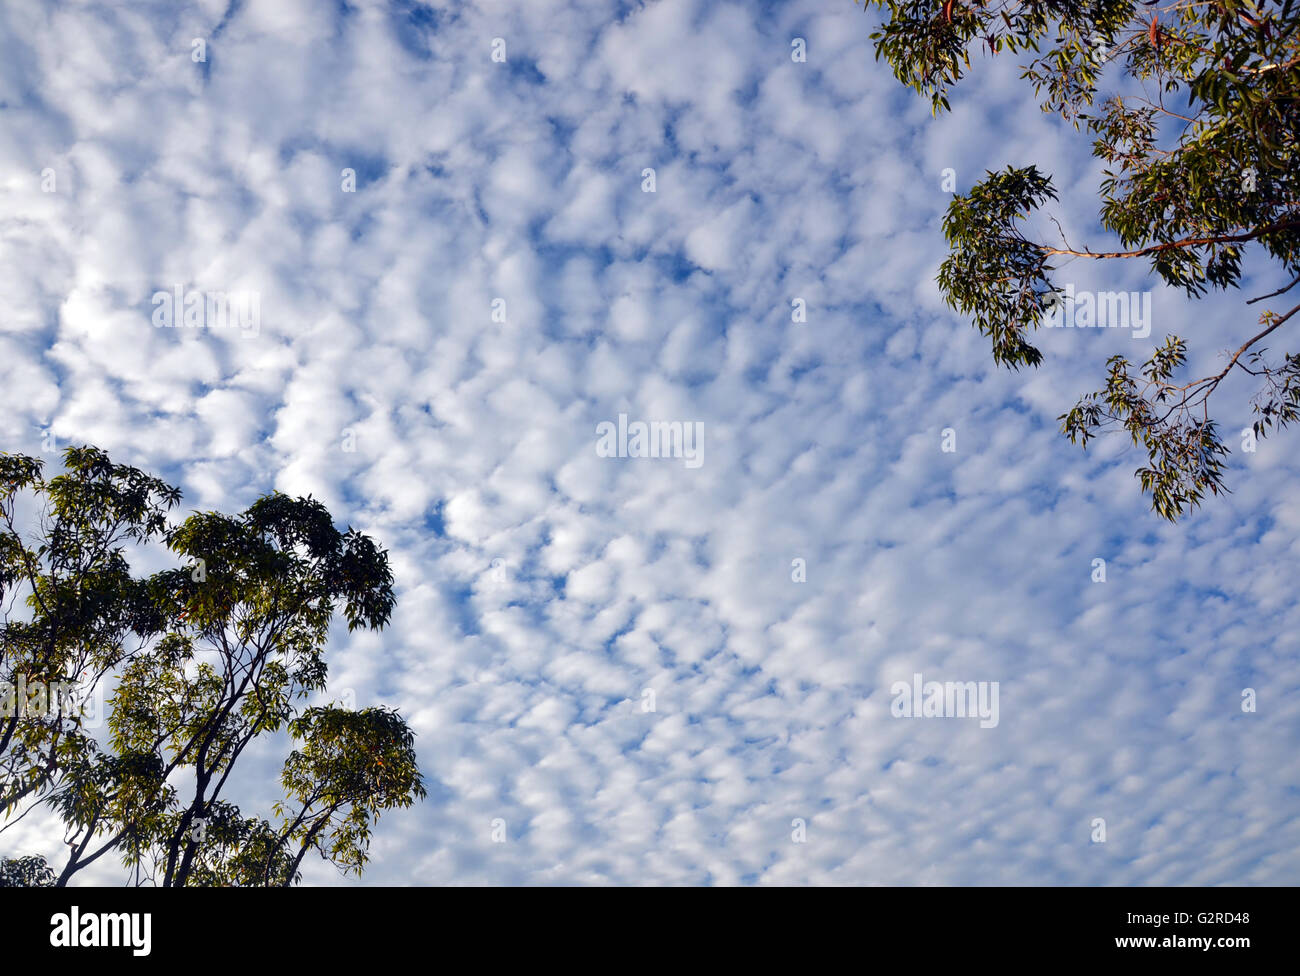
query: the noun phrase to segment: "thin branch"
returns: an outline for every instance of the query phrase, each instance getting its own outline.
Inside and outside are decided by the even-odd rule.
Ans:
[[[1300,273],[1289,284],[1271,293],[1253,299],[1247,300],[1246,304],[1250,304],[1278,296],[1288,291],[1300,282]]]
[[[1173,249],[1229,243],[1237,243],[1249,241],[1272,232],[1300,226],[1300,217],[1283,220],[1251,231],[1239,234],[1197,238],[1186,238],[1129,251],[1105,252],[1080,251],[1069,249],[1061,249],[1038,245],[1038,250],[1045,255],[1068,255],[1100,259],[1140,257]]]

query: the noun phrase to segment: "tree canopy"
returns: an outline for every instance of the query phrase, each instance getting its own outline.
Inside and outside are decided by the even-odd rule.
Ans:
[[[1058,277],[1062,260],[1143,260],[1160,280],[1198,299],[1210,289],[1239,288],[1243,258],[1254,252],[1265,267],[1277,266],[1289,284],[1247,302],[1275,301],[1300,284],[1300,202],[1296,195],[1300,117],[1300,60],[1296,0],[1094,0],[854,0],[882,10],[882,26],[870,36],[898,79],[930,99],[934,113],[951,110],[947,93],[971,71],[971,54],[1017,54],[1042,107],[1092,135],[1092,154],[1105,162],[1100,198],[1100,226],[1118,240],[1118,247],[1093,249],[1080,242],[1032,240],[1023,227],[1031,213],[1058,197],[1050,177],[1031,164],[992,172],[950,203],[942,228],[951,250],[937,277],[944,299],[990,339],[995,363],[1015,369],[1043,361],[1030,335],[1062,300]],[[1300,311],[1285,300],[1259,313],[1257,324],[1229,324],[1236,336],[1223,369],[1202,377],[1186,377],[1187,342],[1172,334],[1139,366],[1118,355],[1108,359],[1104,383],[1060,417],[1063,433],[1082,446],[1105,429],[1123,429],[1149,458],[1136,474],[1157,513],[1173,521],[1200,504],[1205,494],[1226,490],[1223,461],[1228,452],[1207,401],[1233,371],[1255,378],[1252,433],[1260,438],[1300,417],[1300,353],[1271,356],[1265,343]]]
[[[39,810],[62,820],[68,861],[55,871],[37,856],[0,861],[0,884],[66,884],[73,875],[112,852],[137,884],[268,886],[297,882],[303,858],[312,850],[347,873],[363,871],[373,824],[384,810],[409,806],[426,795],[415,757],[413,734],[396,711],[381,706],[354,710],[306,701],[326,690],[325,646],[331,622],[340,613],[350,629],[382,630],[396,602],[387,556],[370,538],[349,528],[340,533],[319,501],[272,493],[236,516],[201,511],[173,525],[168,514],[180,503],[179,491],[88,446],[65,451],[65,472],[47,480],[38,458],[0,453],[0,809],[10,822]],[[264,816],[247,815],[228,796],[235,765],[254,741],[284,731],[295,743],[280,776],[285,798]],[[161,546],[178,565],[144,577],[132,575],[128,549]],[[108,690],[102,716],[87,704]],[[12,613],[20,597],[27,613]]]

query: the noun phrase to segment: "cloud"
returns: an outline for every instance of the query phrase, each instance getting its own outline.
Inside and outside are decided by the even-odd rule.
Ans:
[[[330,691],[398,707],[415,727],[430,799],[381,821],[366,882],[410,884],[1286,884],[1298,869],[1296,603],[1284,572],[1296,557],[1295,467],[1283,436],[1232,457],[1232,494],[1174,528],[1154,520],[1131,475],[1139,460],[1112,441],[1084,454],[1061,441],[1055,417],[1098,381],[1106,356],[1148,347],[1111,332],[1040,333],[1048,363],[1029,376],[995,371],[985,341],[937,299],[945,168],[966,188],[987,169],[1038,160],[1066,188],[1059,212],[1070,233],[1095,234],[1095,166],[1073,131],[1036,112],[1010,64],[982,62],[952,114],[936,120],[872,58],[867,19],[850,3],[605,2],[413,3],[174,5],[0,11],[0,265],[0,436],[14,452],[89,441],[183,486],[188,506],[237,511],[272,488],[312,495],[390,549],[400,594],[393,625],[380,636],[334,634]],[[890,686],[919,672],[938,681],[999,681],[1000,724],[892,718]],[[154,329],[149,295],[173,287],[261,294],[259,333]],[[596,425],[618,418],[704,424],[704,462],[597,456]],[[1188,309],[1158,293],[1151,345],[1176,328],[1217,349]],[[269,803],[280,760],[270,747],[251,757],[240,799]],[[30,817],[5,835],[16,848],[58,850],[58,828]],[[1225,429],[1249,424],[1246,401],[1223,401]],[[329,868],[308,864],[310,883],[340,883]],[[101,861],[85,881],[113,880],[117,868]],[[807,63],[790,60],[792,37],[807,39]],[[1258,690],[1259,711],[1242,713],[1244,687]],[[192,38],[206,38],[208,61],[192,60]],[[1091,843],[1094,819],[1106,819],[1107,842]],[[1150,287],[1132,272],[1111,287]]]

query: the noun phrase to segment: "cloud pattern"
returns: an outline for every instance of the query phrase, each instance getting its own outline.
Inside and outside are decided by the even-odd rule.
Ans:
[[[1153,334],[1141,343],[1116,330],[1040,332],[1046,365],[1019,376],[993,368],[985,341],[938,298],[945,167],[965,189],[987,169],[1033,161],[1055,176],[1071,238],[1094,236],[1098,168],[1073,130],[1036,111],[1011,62],[984,60],[939,120],[872,57],[869,17],[851,3],[567,0],[160,2],[16,4],[0,13],[0,444],[29,454],[87,441],[181,486],[188,507],[236,511],[270,489],[312,495],[390,549],[400,602],[387,632],[333,637],[331,689],[400,708],[415,729],[430,799],[381,821],[364,884],[1288,884],[1300,868],[1299,611],[1289,569],[1300,554],[1296,466],[1286,434],[1231,456],[1231,495],[1174,527],[1155,519],[1131,475],[1140,458],[1114,439],[1081,453],[1060,438],[1055,418],[1098,382],[1109,354],[1144,355],[1171,330],[1190,338],[1195,367],[1218,361],[1217,324],[1243,321],[1239,294],[1190,305],[1134,268],[1072,268],[1080,287],[1153,289]],[[1000,683],[999,724],[894,718],[890,686],[913,676]],[[260,295],[259,331],[153,327],[151,295],[175,288]],[[704,424],[703,462],[598,456],[596,426],[619,418]],[[275,796],[276,749],[252,754],[240,800],[263,807]],[[30,817],[8,832],[18,847],[57,852],[59,828]],[[1218,404],[1226,431],[1249,425],[1248,390],[1231,388]],[[331,868],[312,864],[307,883],[342,883]],[[117,869],[101,862],[83,880],[112,883]]]

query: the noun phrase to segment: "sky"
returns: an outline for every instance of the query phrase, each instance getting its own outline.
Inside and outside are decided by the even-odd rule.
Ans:
[[[1249,263],[1243,291],[1190,302],[1134,265],[1073,263],[1061,276],[1079,289],[1149,292],[1151,329],[1042,329],[1043,367],[1016,373],[994,367],[987,340],[943,303],[934,279],[947,250],[939,224],[949,201],[992,169],[1033,163],[1052,175],[1062,199],[1050,209],[1072,242],[1114,243],[1097,224],[1099,169],[1086,136],[1038,109],[1012,58],[980,58],[939,119],[873,55],[871,16],[849,1],[563,0],[166,2],[4,4],[0,28],[0,450],[46,456],[88,442],[183,489],[185,510],[239,511],[270,490],[313,496],[389,550],[399,603],[383,633],[332,633],[329,698],[396,707],[413,727],[428,800],[380,819],[362,882],[309,859],[306,885],[1246,885],[1294,883],[1300,866],[1300,619],[1293,580],[1300,527],[1293,434],[1269,437],[1248,453],[1235,433],[1252,422],[1249,387],[1226,382],[1211,404],[1230,448],[1227,495],[1173,526],[1154,516],[1132,473],[1146,460],[1117,435],[1080,450],[1060,436],[1058,416],[1102,382],[1107,356],[1143,360],[1171,332],[1189,339],[1189,376],[1216,370],[1259,315],[1242,301],[1282,282]],[[997,690],[997,718],[895,715],[915,676]],[[701,433],[693,456],[631,457],[600,448],[599,428],[621,418]],[[157,316],[173,292],[256,296],[256,317],[239,326],[160,327]],[[270,810],[285,743],[249,754],[239,799],[249,812]],[[31,816],[4,834],[5,847],[58,854],[61,826]],[[121,883],[122,869],[103,858],[78,883]]]

